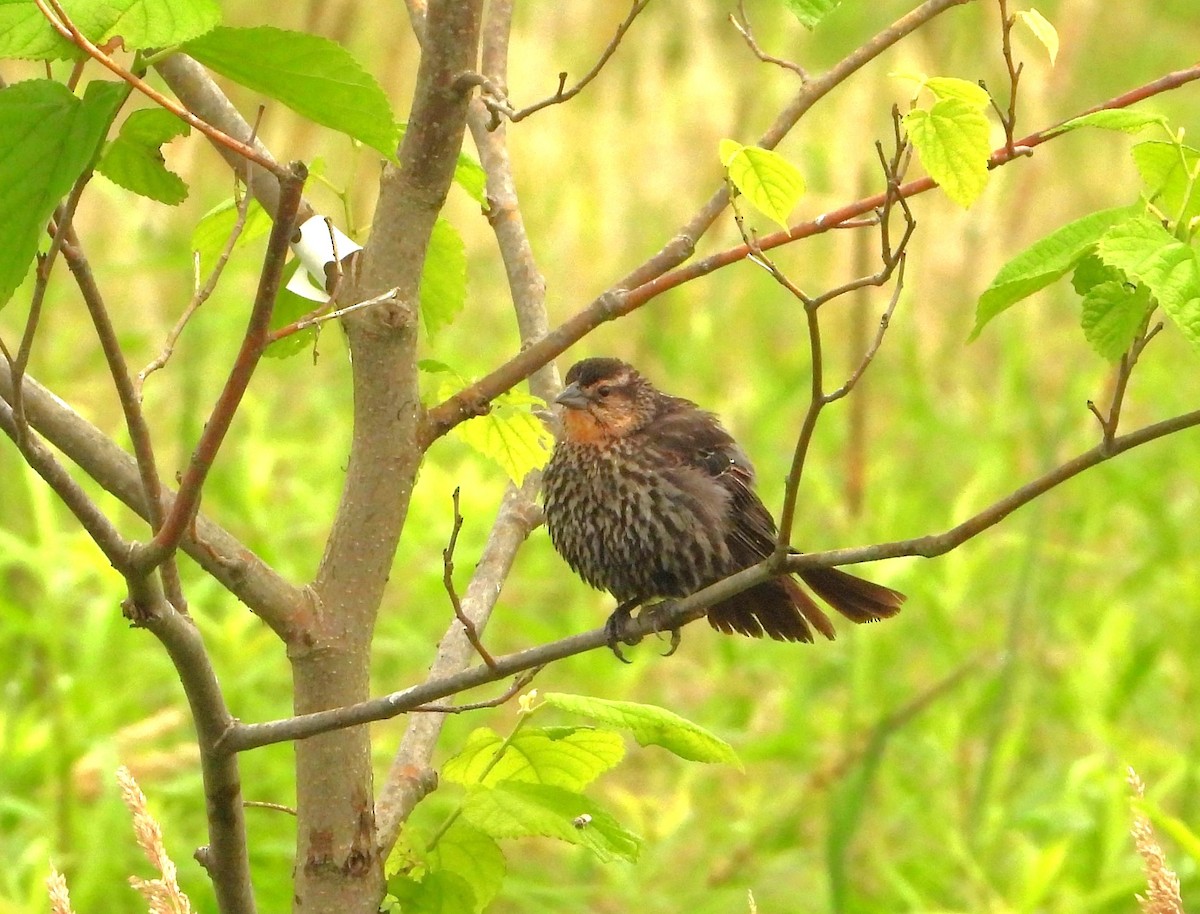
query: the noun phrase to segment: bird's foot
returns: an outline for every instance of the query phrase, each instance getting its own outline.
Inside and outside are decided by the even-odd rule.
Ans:
[[[631,611],[639,605],[640,601],[635,599],[623,602],[617,606],[606,622],[604,627],[607,638],[607,645],[621,662],[631,663],[624,655],[620,648],[621,643],[632,646],[640,642],[641,636],[628,631],[631,620]]]
[[[669,618],[670,610],[674,604],[672,601],[665,601],[643,608],[638,615],[647,615],[653,624],[653,630],[658,636],[669,631],[670,637],[670,645],[667,651],[662,656],[667,657],[672,656],[677,650],[681,642],[681,633],[679,625],[669,626],[664,624],[664,617]]]

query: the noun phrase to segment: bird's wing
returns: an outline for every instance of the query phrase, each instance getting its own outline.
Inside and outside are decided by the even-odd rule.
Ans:
[[[657,447],[674,458],[677,464],[699,471],[716,483],[727,493],[729,524],[725,539],[738,564],[752,564],[768,556],[774,548],[775,523],[754,490],[755,471],[748,457],[715,416],[680,398],[669,398],[658,413],[650,431]]]

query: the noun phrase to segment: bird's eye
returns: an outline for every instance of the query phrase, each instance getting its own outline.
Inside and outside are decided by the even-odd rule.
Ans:
[[[610,395],[612,391],[612,387],[608,385],[602,385],[597,388],[596,392],[599,397],[604,398]]]

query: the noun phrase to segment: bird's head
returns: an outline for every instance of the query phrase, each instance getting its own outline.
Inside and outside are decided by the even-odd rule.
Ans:
[[[566,386],[555,402],[563,407],[562,422],[564,436],[570,441],[593,444],[602,444],[622,437],[645,426],[654,416],[655,389],[630,365],[615,358],[589,358],[576,363],[568,372],[565,379]]]

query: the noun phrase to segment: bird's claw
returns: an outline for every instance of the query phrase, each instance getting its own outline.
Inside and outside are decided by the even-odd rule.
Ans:
[[[669,631],[670,635],[670,648],[661,656],[666,657],[672,656],[677,650],[681,642],[681,632],[678,626],[665,627],[661,624],[664,616],[670,614],[666,612],[673,604],[669,601],[665,601],[643,609],[640,614],[648,614],[653,624],[653,631],[659,635]]]
[[[623,663],[632,663],[624,655],[620,648],[621,643],[632,646],[640,642],[641,636],[627,632],[631,617],[631,610],[638,605],[639,601],[634,600],[620,603],[607,620],[604,627],[607,645],[616,657]]]

